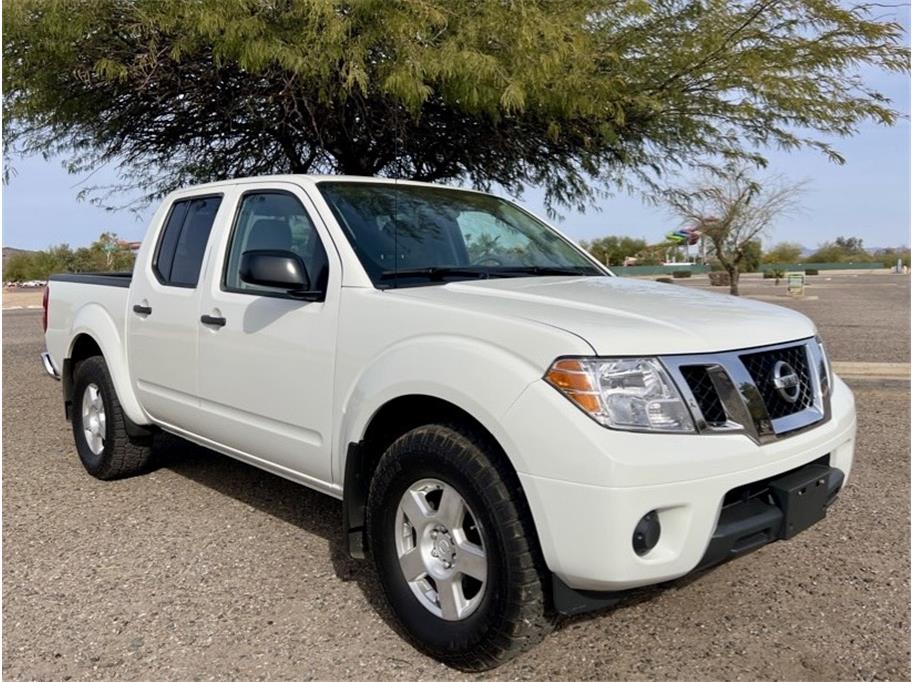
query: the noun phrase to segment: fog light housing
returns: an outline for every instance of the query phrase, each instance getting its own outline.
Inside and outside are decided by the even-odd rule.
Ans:
[[[632,543],[635,553],[639,556],[643,556],[653,549],[658,542],[661,534],[661,527],[657,513],[654,509],[642,517],[638,522],[634,530]]]

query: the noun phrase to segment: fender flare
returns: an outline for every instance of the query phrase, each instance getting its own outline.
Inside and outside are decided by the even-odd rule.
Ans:
[[[370,478],[380,453],[371,451],[365,439],[371,426],[384,408],[403,398],[432,400],[466,415],[487,431],[500,448],[514,471],[521,470],[522,460],[507,432],[502,428],[500,418],[531,383],[540,378],[539,368],[504,348],[466,337],[435,335],[411,338],[388,349],[372,362],[355,383],[344,402],[334,465],[334,478],[343,480],[343,526],[349,554],[355,558],[364,558],[364,517]],[[444,352],[446,363],[439,362]]]
[[[71,339],[66,355],[65,362],[69,363],[76,342],[82,336],[87,336],[93,340],[99,348],[106,363],[119,401],[126,417],[136,425],[146,425],[151,423],[141,407],[132,388],[127,363],[124,339],[111,316],[99,303],[87,303],[78,310],[73,320]]]
[[[472,338],[452,335],[425,335],[404,340],[387,349],[372,361],[354,383],[341,404],[341,422],[337,431],[336,454],[333,470],[335,480],[340,480],[344,471],[348,445],[362,441],[372,420],[382,407],[394,399],[412,395],[425,395],[450,403],[469,414],[490,432],[507,454],[516,469],[522,471],[521,453],[516,453],[509,435],[501,426],[500,419],[530,383],[542,378],[539,367],[505,348]]]

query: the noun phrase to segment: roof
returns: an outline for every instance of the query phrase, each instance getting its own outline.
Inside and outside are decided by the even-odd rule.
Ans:
[[[430,183],[404,179],[369,176],[342,175],[302,174],[277,174],[273,175],[254,176],[234,178],[202,184],[189,185],[176,190],[177,192],[221,187],[244,183],[265,182],[271,181],[299,183],[303,180],[307,182],[335,181],[372,183],[377,184],[401,184],[430,187],[442,187],[450,189],[460,189],[464,191],[477,191],[466,188],[454,187],[437,183]]]

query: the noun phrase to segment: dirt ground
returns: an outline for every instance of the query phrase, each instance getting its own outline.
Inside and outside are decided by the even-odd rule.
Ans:
[[[346,559],[341,546],[341,503],[216,454],[169,437],[158,445],[163,465],[149,475],[105,484],[89,477],[79,464],[62,408],[59,384],[45,376],[37,355],[43,348],[39,312],[23,309],[3,313],[3,674],[6,679],[405,679],[466,677],[412,650],[390,624],[369,566]],[[750,556],[654,590],[615,609],[567,621],[535,650],[484,677],[510,679],[909,679],[910,394],[908,380],[854,380],[860,423],[853,479],[825,520],[792,540],[768,545]],[[790,301],[760,279],[746,293],[776,297],[816,319],[834,361],[909,363],[909,277],[837,276],[812,283],[808,300]]]
[[[43,288],[3,288],[2,293],[2,306],[4,310],[9,309],[16,309],[41,308],[43,293]]]

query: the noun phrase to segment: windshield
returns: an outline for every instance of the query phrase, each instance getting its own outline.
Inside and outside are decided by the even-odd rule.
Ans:
[[[457,279],[559,275],[605,275],[571,244],[543,223],[507,201],[489,195],[443,188],[358,182],[319,182],[318,187],[348,237],[365,269],[375,285],[382,287],[413,285]]]

